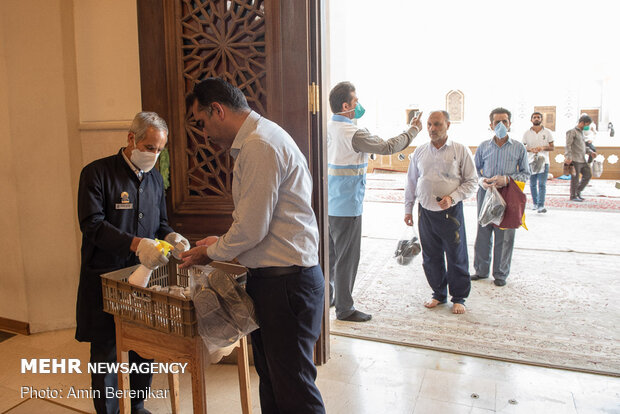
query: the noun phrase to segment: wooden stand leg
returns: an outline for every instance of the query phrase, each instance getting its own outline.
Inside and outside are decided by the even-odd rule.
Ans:
[[[169,387],[170,391],[171,405],[172,414],[176,414],[180,413],[179,389],[179,374],[169,373],[168,376]]]
[[[204,346],[201,338],[197,336],[194,340],[194,351],[189,366],[191,374],[192,386],[192,392],[193,412],[196,414],[207,414],[206,389],[206,385],[204,375],[204,366],[205,362],[204,353]]]
[[[168,362],[186,362],[191,377],[192,387],[193,414],[207,414],[206,385],[204,369],[206,360],[205,355],[206,350],[201,336],[181,338],[143,327],[136,323],[129,321],[124,321],[115,315],[116,331],[117,359],[119,363],[129,363],[129,348],[146,358],[151,358]],[[247,337],[243,337],[240,341],[237,351],[239,384],[242,410],[243,414],[252,414]],[[131,410],[129,374],[122,374],[119,370],[118,379],[119,384],[118,389],[125,391],[119,400],[120,414],[130,414]],[[172,412],[176,414],[180,412],[179,385],[179,374],[169,374],[168,378],[171,395]]]
[[[122,373],[119,369],[118,374],[118,390],[123,392],[122,396],[119,401],[120,414],[131,414],[131,400],[128,392],[130,388],[130,381],[128,373]],[[129,358],[128,351],[123,351],[122,334],[122,323],[121,318],[115,317],[116,331],[116,336],[117,362],[120,364],[124,363],[129,365]]]
[[[252,414],[251,392],[250,390],[249,367],[247,337],[245,336],[240,339],[239,346],[237,350],[237,360],[240,391],[240,397],[243,414]]]

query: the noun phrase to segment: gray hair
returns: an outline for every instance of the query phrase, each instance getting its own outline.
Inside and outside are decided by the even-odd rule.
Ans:
[[[446,122],[450,122],[450,116],[448,112],[444,110],[434,110],[430,112],[429,116],[434,113],[442,113]]]
[[[129,132],[134,133],[135,137],[135,142],[136,144],[141,141],[144,137],[148,128],[151,127],[155,129],[165,131],[168,135],[168,127],[164,119],[160,117],[157,113],[153,112],[148,112],[144,111],[136,114],[134,118],[130,127]]]

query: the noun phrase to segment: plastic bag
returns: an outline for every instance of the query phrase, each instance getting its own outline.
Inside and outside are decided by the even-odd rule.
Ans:
[[[394,256],[399,264],[404,265],[410,264],[414,257],[418,255],[421,251],[421,246],[419,242],[418,238],[415,234],[414,226],[407,226],[407,229],[402,238],[398,241]]]
[[[505,204],[505,208],[502,220],[498,226],[502,229],[515,229],[523,226],[527,231],[527,227],[525,223],[525,215],[526,197],[523,191],[526,182],[516,181],[511,178],[508,185],[497,190]]]
[[[478,221],[481,226],[486,226],[490,224],[500,225],[505,212],[506,204],[496,187],[489,187],[486,192],[479,214]]]
[[[215,353],[218,349],[230,346],[244,336],[257,329],[258,325],[253,301],[245,291],[230,274],[210,266],[194,266],[191,271],[192,298],[196,311],[198,332],[205,344],[209,353]]]
[[[595,159],[592,164],[592,173],[593,177],[599,178],[602,175],[603,171],[603,162],[599,161],[598,161]]]
[[[533,160],[530,164],[531,174],[539,174],[544,172],[545,168],[545,157],[539,154],[535,154]]]

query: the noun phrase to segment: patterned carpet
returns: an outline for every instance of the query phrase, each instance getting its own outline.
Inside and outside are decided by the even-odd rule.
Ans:
[[[449,303],[429,311],[421,305],[431,294],[422,269],[422,258],[418,255],[409,266],[398,265],[392,256],[402,227],[401,206],[404,196],[404,174],[369,174],[366,200],[388,202],[383,209],[379,203],[367,203],[364,214],[371,214],[365,223],[360,266],[354,292],[356,307],[373,315],[373,319],[365,324],[336,321],[333,307],[331,311],[331,333],[517,362],[620,376],[620,284],[615,269],[620,268],[620,250],[617,243],[620,225],[615,213],[620,211],[620,190],[615,188],[615,181],[595,180],[582,194],[588,200],[583,203],[572,203],[567,200],[569,182],[553,179],[547,186],[549,214],[528,216],[529,231],[519,233],[507,286],[496,288],[490,279],[473,282],[466,315],[452,315]],[[475,212],[475,198],[466,201],[469,256],[471,264],[475,234],[475,218],[468,216]],[[571,239],[576,229],[585,232],[577,242]],[[565,224],[576,221],[585,225],[571,228]],[[590,210],[602,212],[594,216],[590,216]]]
[[[615,188],[615,181],[609,180],[593,180],[582,194],[586,201],[581,203],[569,201],[570,180],[551,179],[547,184],[546,207],[555,208],[564,208],[586,210],[620,211],[620,190]],[[393,173],[395,174],[369,174],[365,201],[376,202],[404,203],[405,174]],[[525,188],[525,192],[528,197],[528,204],[531,203],[529,184]],[[475,195],[466,201],[467,204],[475,205]]]
[[[417,256],[409,266],[400,266],[392,256],[396,242],[383,239],[363,238],[363,253],[354,293],[356,307],[373,315],[373,319],[365,323],[342,322],[335,319],[334,309],[331,310],[331,333],[337,334],[518,362],[620,376],[620,288],[616,274],[609,269],[619,268],[620,258],[616,255],[602,255],[532,250],[515,252],[513,259],[513,270],[506,287],[496,288],[490,279],[472,282],[472,291],[466,304],[468,312],[463,315],[452,315],[450,303],[428,311],[422,304],[431,294],[421,266],[421,256]],[[587,272],[575,272],[574,269],[587,269]]]

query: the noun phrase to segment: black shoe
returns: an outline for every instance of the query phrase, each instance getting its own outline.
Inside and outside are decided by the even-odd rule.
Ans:
[[[495,285],[501,287],[501,286],[505,286],[506,285],[506,281],[504,280],[499,279],[495,279],[494,282]]]
[[[343,321],[358,322],[365,322],[371,320],[372,316],[369,314],[367,314],[357,310],[355,310],[352,314],[345,318],[338,318],[338,319]]]
[[[580,200],[578,201],[585,201],[585,199],[579,195],[575,197],[578,199]]]
[[[583,202],[584,200],[580,198],[576,197],[572,197],[574,198],[570,198],[570,201],[577,202]]]
[[[476,280],[485,279],[489,277],[489,276],[472,275],[470,277],[471,280]]]

